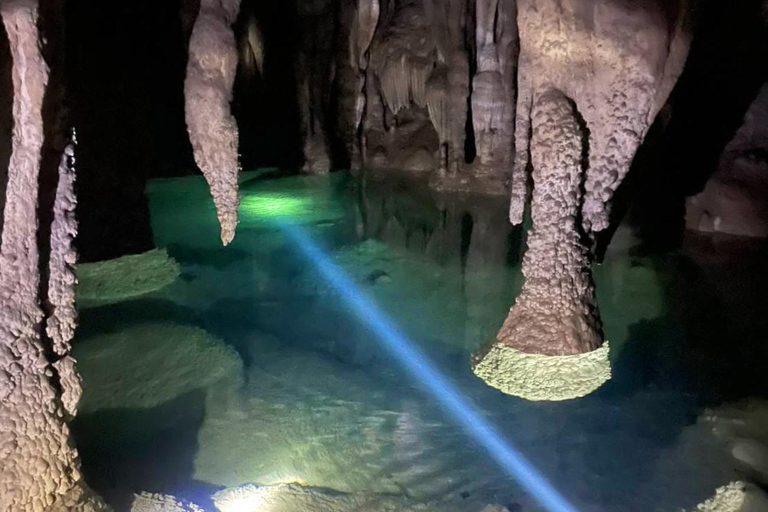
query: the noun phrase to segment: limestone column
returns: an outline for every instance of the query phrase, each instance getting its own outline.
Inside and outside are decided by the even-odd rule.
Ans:
[[[13,0],[0,4],[0,12],[8,36],[13,60],[13,112],[14,124],[0,256],[0,461],[0,512],[84,511],[105,510],[105,506],[90,493],[82,481],[76,451],[70,441],[65,408],[57,388],[57,374],[48,362],[40,335],[43,314],[39,306],[38,288],[40,281],[38,269],[37,229],[38,183],[43,137],[42,103],[48,78],[48,69],[40,53],[38,29],[38,6],[35,0]],[[67,344],[69,340],[60,342],[55,350]],[[60,332],[72,334],[62,325]],[[66,247],[59,247],[61,254],[67,253]],[[60,197],[56,204],[63,205]]]
[[[573,102],[558,90],[547,89],[533,100],[531,154],[533,167],[532,228],[528,235],[528,249],[523,260],[524,286],[495,341],[474,357],[474,371],[490,385],[510,394],[533,400],[561,400],[579,397],[592,392],[610,378],[607,343],[603,345],[586,247],[582,244],[578,219],[581,202],[583,137]]]

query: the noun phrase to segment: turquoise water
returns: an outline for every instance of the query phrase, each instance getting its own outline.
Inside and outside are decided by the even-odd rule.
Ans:
[[[522,283],[520,265],[525,235],[505,222],[507,205],[500,199],[441,196],[406,177],[355,180],[341,173],[326,177],[280,177],[268,170],[243,174],[241,220],[234,244],[221,248],[212,204],[202,178],[153,181],[148,188],[156,243],[180,263],[180,278],[159,290],[112,304],[83,309],[75,352],[84,378],[84,397],[74,429],[89,482],[116,503],[124,503],[138,490],[172,493],[205,503],[211,492],[224,487],[295,482],[346,492],[396,495],[434,510],[480,511],[487,504],[500,504],[512,511],[542,510],[439,406],[425,387],[385,352],[364,318],[358,318],[280,227],[281,222],[297,223],[484,415],[580,511],[677,511],[705,500],[717,487],[745,474],[729,453],[728,441],[715,433],[707,412],[742,398],[765,396],[766,384],[760,364],[765,355],[766,318],[762,317],[765,247],[689,238],[679,252],[651,253],[622,225],[595,276],[606,336],[611,342],[614,379],[593,396],[562,403],[532,403],[504,395],[484,385],[469,369],[469,354],[494,336]]]

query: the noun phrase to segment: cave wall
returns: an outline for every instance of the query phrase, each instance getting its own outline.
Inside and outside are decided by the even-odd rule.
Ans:
[[[404,170],[432,174],[433,187],[444,190],[475,191],[505,195],[509,173],[514,125],[517,40],[515,0],[477,2],[464,0],[322,0],[299,3],[297,93],[303,149],[304,171],[325,173],[329,168],[362,168]]]
[[[529,71],[519,71],[518,1],[514,0],[326,0],[267,3],[245,0],[234,28],[240,55],[232,106],[239,130],[239,150],[243,169],[275,166],[290,172],[320,173],[342,168],[389,168],[429,174],[435,189],[508,195],[512,175],[526,176],[522,169],[512,172],[515,154],[528,151],[526,134],[514,138],[518,97],[525,96]],[[189,38],[200,1],[174,0],[156,5],[148,0],[97,7],[93,0],[66,1],[66,80],[70,90],[65,113],[80,128],[81,174],[87,178],[78,182],[83,220],[78,244],[85,262],[148,250],[153,245],[143,188],[148,178],[198,173],[184,125],[182,90]],[[662,179],[667,186],[654,194],[670,196],[663,201],[648,201],[643,216],[653,219],[653,231],[670,227],[670,215],[682,219],[683,196],[701,191],[766,76],[757,63],[766,48],[759,0],[730,5],[712,0],[701,0],[699,27],[687,70],[666,108],[670,113],[661,154],[638,181],[640,189],[653,188]],[[56,143],[45,167],[54,170],[61,143]],[[599,2],[592,7],[603,10],[623,2]],[[519,179],[512,195],[526,194]],[[665,6],[664,16],[673,15],[675,2]],[[612,196],[613,184],[600,188]],[[633,191],[628,197],[654,196]],[[136,26],[141,26],[142,38],[135,38]]]
[[[332,76],[335,53],[335,31],[336,15],[335,2],[331,0],[297,1],[299,26],[299,51],[296,65],[298,101],[300,109],[300,130],[303,146],[303,160],[302,171],[307,174],[325,174],[331,170],[332,148],[332,135],[335,125],[331,108],[331,98],[333,82]]]

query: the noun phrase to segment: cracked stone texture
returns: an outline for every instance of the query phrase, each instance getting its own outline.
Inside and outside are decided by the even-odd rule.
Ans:
[[[518,102],[516,124],[516,158],[512,177],[510,218],[514,225],[522,222],[526,194],[526,174],[530,128],[530,116],[534,98],[543,90],[554,86],[574,101],[583,118],[588,136],[588,165],[584,179],[585,197],[581,212],[586,231],[598,232],[609,226],[608,202],[628,171],[635,153],[682,71],[690,43],[688,0],[630,2],[610,0],[518,0],[518,22],[521,51],[519,61]]]
[[[231,27],[239,11],[240,0],[202,0],[189,43],[189,56],[185,86],[186,121],[195,160],[209,184],[221,227],[221,240],[224,245],[228,245],[234,237],[238,218],[239,199],[238,194],[238,131],[236,122],[230,111],[230,105],[238,59],[236,41]]]
[[[52,381],[54,373],[46,358],[39,333],[43,316],[39,306],[38,288],[37,209],[40,152],[43,141],[42,103],[48,76],[48,69],[39,51],[37,1],[18,0],[2,3],[0,10],[12,50],[14,95],[13,106],[14,128],[6,194],[6,206],[0,253],[0,412],[0,511],[90,511],[106,509],[97,497],[92,495],[82,480],[76,451],[71,444],[63,406]]]

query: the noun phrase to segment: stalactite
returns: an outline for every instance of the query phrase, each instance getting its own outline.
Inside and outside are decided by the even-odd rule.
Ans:
[[[603,346],[587,252],[581,241],[577,221],[581,198],[583,134],[573,104],[560,91],[548,90],[536,97],[533,112],[532,156],[534,184],[532,208],[533,227],[528,236],[528,248],[523,261],[524,286],[493,344],[478,355],[475,362],[475,372],[493,386],[507,393],[534,400],[561,400],[582,396],[595,390],[610,377],[607,346]]]
[[[221,239],[225,246],[234,238],[236,228],[239,202],[238,191],[238,134],[236,121],[229,111],[237,64],[237,50],[231,25],[235,20],[239,10],[240,0],[202,0],[199,13],[190,39],[189,56],[185,86],[186,120],[195,160],[209,184],[221,227]]]
[[[448,107],[448,88],[449,90],[447,69],[443,66],[434,71],[429,79],[427,97],[427,103],[431,121],[437,132],[441,144],[446,144],[450,139],[450,131]]]
[[[0,252],[0,397],[0,512],[86,511],[105,510],[105,506],[93,496],[82,481],[76,450],[72,447],[61,401],[51,380],[55,373],[47,361],[39,333],[43,316],[39,303],[38,288],[40,280],[38,271],[37,226],[38,179],[43,135],[42,104],[48,77],[48,69],[39,51],[37,2],[33,0],[18,0],[2,3],[0,12],[9,38],[13,61],[13,106],[14,128],[6,194],[6,205]]]
[[[46,324],[46,333],[51,341],[54,354],[59,358],[54,364],[59,376],[64,408],[71,418],[77,413],[77,406],[82,390],[74,359],[70,356],[71,344],[75,332],[77,317],[75,306],[75,289],[76,279],[74,271],[77,255],[73,244],[77,231],[77,223],[75,215],[76,199],[74,191],[75,172],[74,167],[74,148],[71,144],[64,151],[58,171],[59,178],[55,197],[51,235],[49,268],[48,300],[52,309]]]
[[[427,83],[433,70],[432,63],[426,59],[400,52],[386,59],[382,69],[379,73],[383,95],[386,103],[395,114],[411,106],[412,103],[422,107],[426,107],[428,102],[427,93]]]
[[[610,200],[629,170],[633,158],[683,68],[690,40],[690,9],[687,0],[645,2],[636,8],[620,3],[607,3],[600,9],[586,9],[587,0],[577,0],[571,10],[560,9],[556,0],[518,0],[518,23],[521,43],[519,96],[516,136],[516,161],[514,166],[510,217],[513,223],[521,222],[524,207],[528,136],[526,113],[531,95],[543,87],[557,86],[582,106],[588,141],[584,204],[581,211],[584,229],[589,234],[608,228]]]
[[[382,70],[379,73],[381,84],[381,88],[384,100],[387,106],[396,114],[402,110],[409,107],[411,102],[410,97],[410,77],[408,57],[404,52],[387,59]]]

